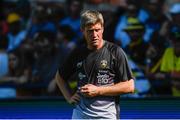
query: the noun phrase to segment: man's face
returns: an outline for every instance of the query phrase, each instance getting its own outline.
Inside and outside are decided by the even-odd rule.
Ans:
[[[144,31],[142,30],[131,30],[133,31],[128,31],[128,33],[133,40],[139,40],[141,37],[142,39],[142,37],[144,33]]]
[[[98,49],[102,47],[103,45],[103,32],[104,28],[103,27],[100,23],[98,23],[91,25],[87,26],[82,30],[87,43],[87,45],[89,49]]]
[[[18,59],[19,60],[17,56],[13,53],[10,53],[9,56],[9,68],[14,69],[16,69],[18,66],[18,61],[19,63]]]

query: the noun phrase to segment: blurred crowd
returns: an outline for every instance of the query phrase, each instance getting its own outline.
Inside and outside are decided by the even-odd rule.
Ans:
[[[0,3],[0,72],[0,98],[36,97],[42,97],[61,96],[60,92],[57,88],[54,78],[56,71],[63,63],[70,52],[75,48],[81,46],[84,42],[80,27],[80,14],[83,10],[92,9],[100,11],[103,15],[105,20],[105,24],[104,39],[108,41],[116,43],[124,49],[128,56],[129,62],[135,77],[135,84],[136,90],[135,94],[130,94],[121,97],[146,97],[161,96],[176,97],[180,96],[180,14],[180,0],[1,0]],[[69,82],[72,88],[76,89],[76,81],[71,80]]]

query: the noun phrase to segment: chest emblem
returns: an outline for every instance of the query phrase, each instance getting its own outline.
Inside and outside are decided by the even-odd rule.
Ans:
[[[81,68],[82,66],[82,61],[77,63],[77,68]]]
[[[100,67],[104,69],[105,68],[107,67],[107,61],[105,60],[101,60],[100,63]]]

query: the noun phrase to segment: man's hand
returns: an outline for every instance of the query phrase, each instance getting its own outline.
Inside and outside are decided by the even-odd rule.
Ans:
[[[76,104],[80,101],[80,97],[77,91],[76,93],[74,93],[68,101],[70,104]]]
[[[99,87],[92,84],[86,84],[88,85],[83,85],[85,86],[81,87],[80,91],[82,94],[83,95],[87,97],[94,97],[99,95],[99,88],[98,90]]]

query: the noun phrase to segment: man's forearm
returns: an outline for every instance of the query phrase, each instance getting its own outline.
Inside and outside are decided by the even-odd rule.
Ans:
[[[99,95],[106,95],[111,96],[123,94],[128,93],[133,93],[135,88],[134,85],[134,81],[132,78],[131,80],[123,82],[121,82],[111,86],[102,86],[98,88]]]
[[[55,77],[55,79],[57,84],[63,95],[68,102],[70,101],[68,100],[70,100],[72,95],[68,86],[68,82],[67,84],[64,79],[60,76],[58,70]]]

